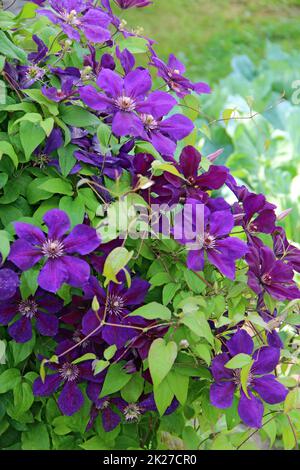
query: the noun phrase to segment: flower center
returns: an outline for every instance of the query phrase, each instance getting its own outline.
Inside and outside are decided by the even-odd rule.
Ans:
[[[127,112],[131,112],[135,110],[136,104],[135,100],[127,96],[119,96],[115,101],[115,105],[121,110]]]
[[[67,381],[69,382],[73,382],[74,381],[79,377],[79,370],[77,366],[73,364],[69,363],[64,363],[60,369],[59,368],[59,372],[62,378]]]
[[[123,411],[126,421],[130,422],[134,422],[138,420],[141,414],[141,408],[136,404],[129,404]]]
[[[157,129],[158,125],[158,123],[155,119],[151,114],[142,114],[141,117],[142,123],[143,121],[144,127],[148,130],[153,130]]]
[[[105,400],[100,406],[99,408],[100,410],[104,410],[108,408],[110,405],[110,404],[109,400]]]
[[[109,314],[113,314],[121,318],[124,307],[124,299],[120,296],[116,295],[112,295],[108,297],[107,310]]]
[[[77,329],[74,333],[72,337],[73,341],[76,343],[80,343],[82,340],[84,336],[82,335],[81,331]],[[89,341],[87,340],[81,343],[81,347],[84,349],[88,347],[89,343]]]
[[[49,156],[43,153],[42,153],[37,156],[36,156],[34,161],[33,166],[37,166],[41,168],[46,167],[50,160]]]
[[[42,246],[42,251],[43,255],[51,259],[56,259],[64,255],[64,246],[62,242],[58,240],[55,240],[47,239]]]
[[[241,369],[237,369],[233,371],[233,381],[236,386],[241,387]],[[254,378],[253,374],[250,372],[248,376],[247,385],[247,386],[251,386],[252,382]]]
[[[213,248],[215,245],[215,237],[214,237],[210,234],[207,231],[204,235],[204,238],[203,243],[206,248]]]
[[[80,22],[77,16],[77,14],[76,10],[73,10],[69,13],[66,11],[63,12],[63,17],[66,22],[67,23],[73,26],[76,26],[80,24]]]
[[[250,223],[248,228],[249,232],[257,232],[258,230],[258,226],[254,223]]]
[[[33,79],[41,75],[43,71],[39,67],[35,66],[30,66],[27,71],[26,74],[27,77]]]
[[[265,273],[267,274],[264,274],[261,278],[262,283],[267,285],[271,285],[272,283],[272,277],[269,273]]]
[[[19,303],[18,310],[20,313],[22,315],[30,319],[34,317],[37,312],[38,307],[35,301],[33,300],[24,300]]]

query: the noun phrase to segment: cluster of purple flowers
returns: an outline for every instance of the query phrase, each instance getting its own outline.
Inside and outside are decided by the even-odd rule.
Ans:
[[[152,91],[152,77],[147,69],[135,66],[135,58],[129,50],[120,51],[114,38],[121,34],[127,37],[133,34],[119,25],[108,0],[102,0],[102,6],[94,6],[93,2],[81,0],[50,0],[47,8],[41,0],[37,13],[46,17],[57,26],[68,40],[85,43],[83,68],[65,67],[62,57],[58,68],[53,67],[48,60],[51,52],[39,37],[32,37],[38,49],[28,56],[28,64],[5,63],[5,69],[16,89],[26,89],[43,81],[42,92],[49,100],[72,106],[73,100],[89,110],[111,129],[111,135],[119,145],[104,150],[90,128],[70,128],[71,143],[76,147],[74,153],[77,163],[71,171],[74,179],[86,166],[96,171],[90,180],[105,188],[105,178],[118,179],[125,171],[130,174],[134,190],[149,203],[204,205],[204,235],[195,233],[195,240],[180,240],[187,248],[187,267],[195,272],[205,271],[207,265],[213,266],[220,277],[235,281],[237,262],[248,266],[248,285],[257,301],[257,310],[266,322],[275,318],[276,312],[267,312],[263,296],[268,295],[279,301],[300,299],[300,292],[294,280],[294,271],[300,272],[300,251],[287,240],[284,230],[277,226],[275,206],[267,202],[263,195],[251,193],[246,187],[238,185],[225,166],[212,164],[204,171],[201,154],[193,146],[184,146],[178,161],[175,157],[177,145],[193,131],[194,125],[190,119],[177,112],[180,99],[191,93],[210,93],[210,87],[204,83],[193,83],[186,78],[183,64],[172,54],[167,64],[158,58],[149,40],[148,47],[151,67],[162,81],[164,90]],[[163,336],[168,329],[150,320],[128,314],[143,305],[151,284],[134,273],[131,286],[127,286],[125,277],[119,276],[118,283],[103,287],[103,266],[112,246],[103,244],[88,218],[71,230],[70,219],[64,211],[52,208],[44,215],[41,227],[22,222],[14,223],[16,239],[12,244],[8,258],[0,270],[0,324],[8,326],[8,333],[16,342],[23,343],[31,339],[33,326],[42,336],[52,336],[57,343],[57,362],[47,364],[50,373],[34,382],[35,396],[47,396],[61,389],[57,402],[63,414],[72,415],[85,403],[81,383],[87,383],[87,394],[92,402],[89,429],[98,415],[102,416],[104,430],[111,431],[120,423],[120,413],[131,423],[147,411],[156,411],[153,394],[144,393],[137,403],[129,403],[117,396],[99,397],[107,371],[94,374],[94,360],[77,361],[83,354],[91,353],[100,359],[106,347],[115,345],[117,349],[114,361],[122,360],[128,373],[139,371],[154,339]],[[239,329],[224,342],[224,351],[214,358],[211,369],[213,380],[210,391],[211,403],[218,408],[230,407],[237,389],[240,394],[238,410],[241,418],[248,426],[261,427],[264,408],[262,402],[273,404],[283,401],[288,391],[271,375],[279,361],[282,343],[276,332],[267,334],[269,345],[254,350],[253,338],[243,329]],[[34,150],[32,164],[41,168],[52,166],[60,173],[60,165],[55,151],[64,145],[61,128],[55,126],[45,142]],[[252,356],[253,362],[247,378],[247,388],[242,387],[241,371],[226,368],[226,363],[240,352]],[[23,299],[19,286],[21,273],[34,268],[39,270],[36,293]],[[173,167],[174,172],[153,173],[154,155],[135,151],[141,141],[152,145],[164,163]],[[147,0],[114,0],[120,8],[143,7],[152,3]],[[230,189],[237,201],[230,205],[222,196],[215,197],[213,192],[225,186]],[[65,285],[71,288],[72,300],[65,306],[58,293]],[[261,234],[271,235],[273,249],[262,242]],[[166,413],[173,412],[179,404],[175,399]],[[142,179],[152,182],[146,188],[137,184]],[[147,370],[142,376],[151,384],[151,378]],[[53,83],[57,84],[57,77],[62,86],[58,89]],[[96,298],[99,308],[91,306]],[[100,57],[99,52],[102,48],[106,52]],[[191,227],[196,225],[192,214]],[[195,246],[201,235],[201,245]],[[117,239],[114,246],[122,245]],[[157,329],[147,330],[157,324]],[[231,235],[241,233],[241,237]]]

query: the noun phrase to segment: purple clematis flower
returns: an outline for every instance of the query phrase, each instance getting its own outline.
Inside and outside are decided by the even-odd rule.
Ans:
[[[67,416],[71,416],[75,413],[80,410],[84,403],[84,396],[78,385],[81,381],[89,379],[93,377],[92,364],[92,360],[77,364],[73,364],[77,357],[74,352],[67,354],[60,358],[58,364],[49,364],[50,368],[56,371],[54,374],[46,375],[44,383],[40,377],[36,379],[33,385],[33,391],[34,395],[44,397],[49,396],[56,392],[62,385],[62,389],[58,399],[58,405],[62,413]]]
[[[205,252],[208,260],[212,265],[216,266],[218,270],[232,281],[235,277],[235,262],[244,256],[248,251],[247,244],[238,238],[229,236],[234,226],[234,218],[229,210],[217,210],[213,212],[206,208],[204,216],[204,234],[197,234],[197,238],[193,241],[189,240],[186,242],[183,238],[180,242],[187,245],[198,242],[200,248],[191,248],[189,251],[187,261],[188,268],[197,271],[202,271],[205,263]],[[192,199],[187,199],[187,204],[195,205],[199,202]]]
[[[245,190],[240,197],[242,196],[242,207],[237,202],[233,207],[234,213],[239,224],[243,226],[245,230],[250,236],[259,233],[264,233],[271,234],[275,228],[276,217],[275,210],[276,206],[267,202],[265,197],[261,194],[250,193],[248,190]]]
[[[158,113],[164,116],[166,109],[168,113],[174,105],[174,99],[166,93],[161,94],[151,99],[152,95],[149,96],[149,105],[145,100],[147,95],[151,88],[152,83],[150,74],[147,70],[141,69],[135,69],[130,72],[123,78],[115,72],[108,69],[103,69],[100,73],[97,80],[97,85],[104,90],[105,93],[99,93],[93,86],[89,85],[80,88],[79,92],[81,100],[91,108],[106,114],[112,117],[112,131],[117,136],[125,136],[130,135],[136,137],[144,135],[144,127],[142,121],[137,113],[143,114],[147,113],[151,114]]]
[[[140,109],[145,107],[145,111],[151,110],[151,114],[145,113],[139,114],[144,127],[144,131],[140,136],[144,139],[150,141],[159,153],[166,156],[171,156],[175,153],[177,141],[181,140],[188,136],[194,129],[194,123],[188,118],[180,114],[176,114],[164,119],[162,118],[169,113],[173,107],[177,104],[176,100],[164,92],[156,91],[151,94],[144,106],[142,105]]]
[[[105,309],[105,305],[107,305],[106,317],[106,321],[111,324],[116,326],[105,325],[101,328],[102,338],[110,345],[115,345],[119,348],[123,347],[128,341],[138,336],[139,331],[133,328],[128,327],[136,325],[144,327],[148,325],[147,321],[139,317],[127,317],[130,311],[143,304],[145,297],[150,286],[147,281],[137,278],[133,279],[129,290],[122,284],[113,284],[107,295],[104,289],[100,286],[99,282],[95,277],[91,277],[84,289],[86,297],[91,299],[96,296],[100,305],[100,310],[96,314],[93,310],[89,310],[83,318],[82,325],[82,330],[85,335],[89,334],[99,327],[100,322],[103,317]],[[126,325],[128,328],[117,327],[119,325]]]
[[[45,97],[52,101],[59,102],[61,102],[69,98],[73,97],[73,96],[76,91],[74,88],[74,82],[73,78],[68,78],[61,81],[61,87],[62,88],[58,89],[55,87],[51,87],[43,86],[42,88],[42,92]]]
[[[109,40],[111,38],[111,34],[108,28],[112,18],[99,8],[89,8],[85,0],[49,0],[51,9],[40,9],[36,12],[47,17],[52,23],[59,25],[67,36],[71,39],[76,41],[80,41],[80,35],[79,31],[83,32],[88,40],[94,43],[102,43]]]
[[[139,401],[135,403],[128,403],[122,398],[106,396],[108,397],[99,398],[100,393],[102,388],[102,384],[96,383],[89,383],[87,389],[87,395],[93,403],[90,415],[90,420],[87,426],[87,430],[92,427],[98,415],[101,415],[103,427],[106,432],[110,432],[120,424],[123,416],[126,423],[133,423],[139,421],[142,415],[149,411],[153,411],[157,412],[157,408],[155,403],[153,394],[149,394],[141,397]],[[179,404],[175,398],[164,414],[169,415],[175,411]]]
[[[4,305],[0,305],[0,323],[6,325],[10,323],[15,318],[17,314],[20,314],[20,318],[9,327],[8,331],[11,337],[18,343],[24,343],[28,341],[32,338],[32,321],[36,321],[36,328],[39,333],[44,336],[55,336],[58,330],[58,319],[54,314],[58,313],[63,308],[63,301],[56,297],[40,289],[39,289],[34,296],[23,300],[19,292]]]
[[[277,260],[273,251],[268,246],[252,246],[251,251],[246,255],[246,260],[249,266],[248,277],[248,286],[257,294],[262,294],[266,292],[276,299],[282,301],[287,300],[291,300],[300,298],[300,291],[293,280],[294,275],[293,268],[289,265],[280,260]]]
[[[236,389],[240,389],[240,396],[238,408],[239,415],[246,425],[256,428],[261,428],[264,409],[261,399],[269,404],[275,404],[283,402],[288,394],[288,390],[276,380],[275,375],[271,374],[277,366],[280,356],[280,350],[276,348],[265,346],[258,349],[253,353],[254,344],[252,339],[246,331],[239,329],[227,343],[227,348],[229,353],[222,353],[215,357],[212,363],[211,370],[215,382],[211,385],[210,392],[210,400],[212,404],[218,408],[225,409],[231,407]],[[248,378],[247,386],[247,390],[243,390],[241,382],[240,369],[229,369],[225,367],[226,363],[233,357],[241,353],[252,355],[253,361]],[[254,395],[255,392],[258,396]]]
[[[195,198],[207,203],[208,195],[203,191],[210,190],[216,190],[221,188],[227,180],[229,170],[223,166],[211,165],[207,171],[199,175],[199,171],[201,162],[201,155],[193,146],[186,146],[182,151],[180,157],[179,164],[175,164],[180,173],[184,176],[185,180],[166,172],[165,177],[174,187],[178,188],[180,193],[180,197],[184,199],[189,198]]]
[[[42,230],[32,225],[20,222],[16,222],[14,226],[19,239],[13,243],[9,258],[18,268],[24,271],[28,270],[41,260],[46,261],[38,277],[38,283],[44,290],[56,293],[64,282],[74,287],[81,287],[88,281],[90,274],[90,268],[87,262],[74,256],[75,253],[82,255],[88,254],[95,250],[100,244],[100,240],[95,229],[83,224],[75,226],[69,235],[65,235],[70,229],[70,220],[66,213],[58,209],[54,209],[49,211],[44,215],[43,220],[48,228],[48,232],[47,237]]]
[[[20,283],[18,275],[12,270],[7,268],[2,268],[4,269],[0,269],[0,300],[3,301],[7,300],[13,297],[15,294]]]
[[[119,7],[123,9],[127,9],[135,7],[139,8],[148,6],[149,5],[153,3],[151,0],[114,0],[114,1]]]
[[[274,252],[277,258],[283,261],[285,261],[292,266],[294,270],[300,273],[300,250],[296,247],[290,244],[287,239],[285,231],[282,227],[276,227],[273,233],[272,232],[273,244]]]
[[[203,93],[207,94],[211,92],[210,87],[205,83],[201,82],[197,83],[193,83],[189,80],[183,75],[186,70],[184,65],[172,54],[169,56],[169,60],[167,64],[166,64],[153,53],[152,60],[150,64],[157,68],[158,72],[158,76],[162,78],[167,84],[171,90],[175,91],[178,97],[182,98],[193,91],[199,94]]]
[[[33,165],[38,167],[43,168],[55,160],[51,160],[51,154],[63,146],[64,142],[61,130],[57,128],[54,128],[49,136],[43,145],[37,147],[37,148],[34,152],[34,161]]]

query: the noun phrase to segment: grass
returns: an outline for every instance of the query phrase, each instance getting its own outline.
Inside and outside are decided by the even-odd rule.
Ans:
[[[281,44],[286,49],[300,48],[300,30],[299,26],[300,12],[300,0],[154,0],[154,4],[146,8],[130,10],[122,12],[122,16],[133,29],[142,26],[145,34],[158,42],[156,49],[165,60],[171,52],[179,56],[186,64],[189,76],[195,79],[205,79],[210,82],[214,82],[227,75],[230,70],[230,61],[233,55],[240,54],[248,54],[253,60],[257,60],[264,55],[264,48],[267,40]]]

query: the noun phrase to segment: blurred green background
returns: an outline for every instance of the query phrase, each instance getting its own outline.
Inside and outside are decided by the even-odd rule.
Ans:
[[[263,56],[266,39],[280,44],[288,50],[294,48],[300,48],[300,0],[155,0],[152,5],[144,9],[134,9],[123,11],[121,16],[128,22],[128,26],[135,28],[141,26],[146,34],[158,42],[156,49],[165,59],[170,52],[174,52],[184,59],[190,76],[194,78],[205,78],[212,82],[227,75],[230,70],[230,60],[232,55],[241,54],[246,54],[255,60]]]

